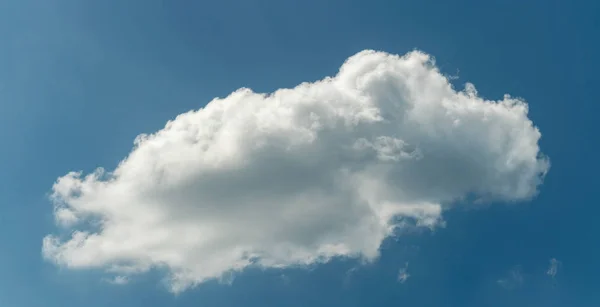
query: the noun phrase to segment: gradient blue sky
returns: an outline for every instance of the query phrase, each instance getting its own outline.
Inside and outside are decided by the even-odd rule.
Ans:
[[[598,209],[593,198],[597,180],[597,135],[598,96],[592,87],[599,82],[600,26],[600,4],[594,1],[470,1],[353,1],[278,1],[256,0],[190,1],[147,0],[143,1],[0,0],[0,241],[0,306],[14,307],[125,306],[563,306],[600,306]],[[473,82],[484,97],[498,99],[505,93],[526,98],[530,108],[530,117],[542,132],[541,148],[551,159],[552,167],[535,201],[517,205],[497,205],[481,210],[456,210],[446,213],[447,228],[409,235],[384,244],[380,261],[364,267],[350,260],[336,261],[307,270],[266,271],[251,270],[237,276],[232,286],[209,282],[175,297],[163,288],[158,271],[121,287],[104,282],[101,272],[64,270],[42,260],[41,239],[55,230],[51,204],[47,197],[56,178],[71,170],[91,171],[100,165],[111,170],[129,151],[136,135],[156,131],[177,114],[201,107],[216,96],[224,96],[242,86],[265,92],[334,74],[347,57],[366,48],[401,54],[416,48],[434,55],[442,72],[461,76],[455,83]],[[554,280],[546,274],[551,257],[562,263]],[[404,284],[397,281],[398,270],[408,261],[410,277]],[[497,280],[510,278],[516,269],[523,282],[511,279],[515,287],[503,287]]]

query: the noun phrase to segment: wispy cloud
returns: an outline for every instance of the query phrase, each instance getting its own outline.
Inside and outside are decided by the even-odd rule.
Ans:
[[[124,285],[129,283],[130,281],[129,277],[120,275],[121,276],[115,276],[115,277],[111,279],[107,279],[106,281],[111,284],[118,285]]]
[[[509,271],[507,276],[498,280],[497,281],[498,284],[504,288],[510,290],[517,288],[523,285],[524,281],[524,278],[521,272],[521,267],[519,266],[515,266]]]
[[[408,272],[408,262],[406,262],[404,267],[400,268],[398,274],[397,280],[401,283],[405,283],[411,275]]]
[[[562,264],[560,261],[555,258],[551,258],[553,259],[550,259],[550,264],[546,274],[552,277],[553,279],[557,275],[559,268]]]
[[[353,267],[349,269],[348,269],[345,274],[344,276],[343,283],[346,287],[349,284],[352,278],[352,277],[358,269],[357,267]]]
[[[280,280],[284,283],[282,284],[288,285],[291,281],[290,277],[284,274],[282,274],[279,276]]]

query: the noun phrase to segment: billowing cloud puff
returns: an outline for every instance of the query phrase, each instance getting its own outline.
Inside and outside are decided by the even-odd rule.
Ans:
[[[112,173],[100,170],[87,175],[74,171],[56,180],[52,195],[57,223],[73,230],[69,238],[49,234],[43,241],[43,256],[59,265],[71,268],[103,268],[121,277],[159,267],[168,271],[172,290],[178,292],[208,279],[219,278],[252,265],[268,268],[279,268],[323,262],[338,256],[376,260],[381,242],[407,220],[429,228],[440,222],[443,206],[471,196],[493,201],[519,201],[533,197],[550,164],[541,156],[538,143],[541,134],[528,118],[528,107],[524,101],[506,96],[501,101],[489,101],[479,97],[473,85],[468,83],[464,91],[456,91],[427,54],[415,51],[401,56],[372,51],[363,51],[349,58],[336,76],[266,95],[243,88],[222,99],[215,99],[199,110],[181,114],[155,134],[138,136],[130,153]]]

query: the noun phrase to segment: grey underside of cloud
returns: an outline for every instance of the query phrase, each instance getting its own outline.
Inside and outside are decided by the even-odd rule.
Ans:
[[[49,234],[43,241],[43,256],[60,266],[76,269],[101,268],[122,277],[158,268],[167,269],[171,291],[179,292],[209,279],[215,279],[250,266],[279,268],[325,262],[334,257],[353,257],[371,261],[378,257],[380,243],[405,221],[412,220],[419,226],[434,226],[442,221],[442,207],[472,195],[494,201],[523,201],[534,196],[549,166],[548,160],[541,155],[538,144],[541,134],[529,119],[527,105],[523,100],[506,96],[497,101],[484,100],[470,83],[461,91],[455,90],[445,76],[439,72],[430,56],[417,51],[401,56],[367,50],[354,55],[345,62],[336,76],[266,95],[241,89],[224,98],[215,99],[202,108],[179,115],[158,132],[138,137],[130,154],[111,172],[98,171],[86,175],[74,171],[58,179],[53,188],[52,198],[57,224],[73,231],[68,237]],[[92,229],[86,227],[91,221],[97,226]]]

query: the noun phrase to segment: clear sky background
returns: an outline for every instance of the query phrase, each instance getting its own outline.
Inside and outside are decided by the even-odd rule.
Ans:
[[[266,0],[180,1],[154,0],[136,1],[0,0],[0,305],[13,307],[126,306],[600,306],[600,252],[598,210],[594,197],[598,183],[597,132],[598,96],[594,86],[599,83],[600,5],[595,1],[470,1],[354,1],[270,1]],[[474,83],[482,97],[500,100],[505,93],[524,98],[530,106],[529,117],[541,131],[540,149],[550,158],[552,166],[535,200],[512,205],[496,204],[479,210],[457,209],[443,213],[447,227],[405,235],[383,243],[380,260],[366,266],[347,258],[305,268],[262,271],[254,268],[237,275],[231,285],[208,282],[175,296],[162,285],[162,272],[144,274],[123,285],[110,284],[101,270],[74,270],[58,267],[42,258],[42,238],[56,231],[52,202],[47,198],[56,179],[72,170],[92,171],[101,166],[111,171],[129,153],[136,135],[157,131],[178,114],[202,107],[215,97],[223,97],[243,86],[263,93],[334,75],[348,57],[366,48],[403,55],[416,48],[434,56],[442,73],[460,76],[453,84]],[[547,274],[553,257],[561,262],[554,277]],[[400,283],[397,276],[408,261],[408,279]]]

